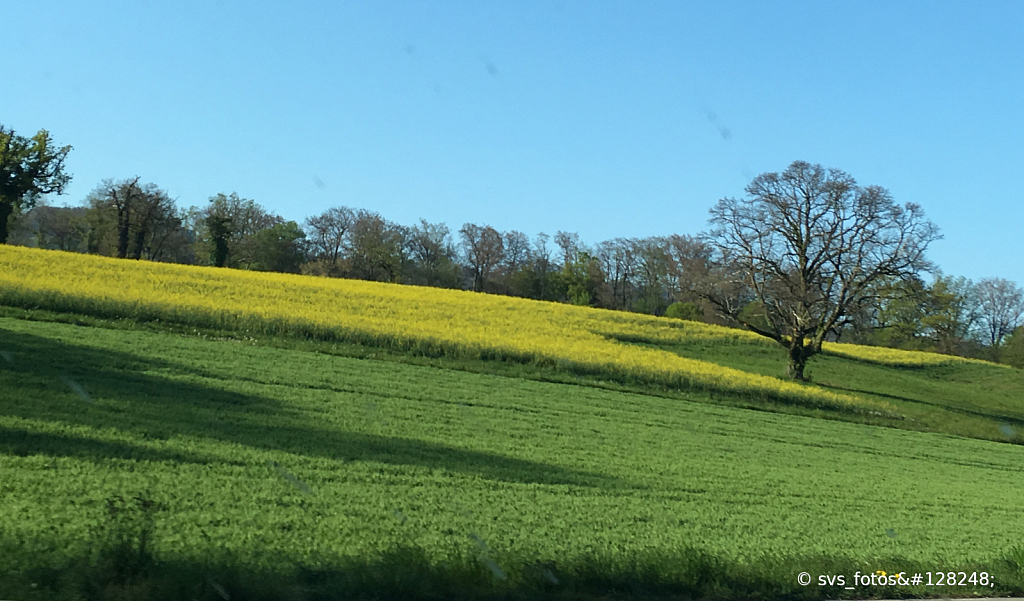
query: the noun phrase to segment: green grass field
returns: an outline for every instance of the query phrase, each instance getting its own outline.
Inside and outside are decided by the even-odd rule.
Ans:
[[[893,367],[826,353],[812,358],[808,365],[808,374],[818,386],[892,404],[907,419],[886,424],[919,431],[942,432],[967,437],[1024,443],[1024,371],[982,362],[969,362],[913,367]],[[698,358],[745,371],[776,377],[785,372],[786,356],[776,346],[738,345],[726,346],[682,347],[660,347],[687,357]]]
[[[809,365],[816,381],[888,400],[908,417],[903,421],[781,408],[792,414],[744,409],[736,399],[624,386],[525,366],[432,360],[365,348],[282,340],[213,340],[166,331],[136,331],[111,322],[94,327],[0,317],[0,599],[324,599],[361,594],[399,598],[639,598],[669,596],[704,598],[809,598],[1024,593],[1024,522],[1018,518],[1024,495],[1024,446],[1002,443],[1019,439],[1022,372],[978,364],[897,369],[836,357],[820,357]],[[796,584],[799,571],[853,575],[854,571],[989,571],[996,587],[859,587],[854,590]],[[749,371],[778,376],[783,356],[768,346],[671,349]]]

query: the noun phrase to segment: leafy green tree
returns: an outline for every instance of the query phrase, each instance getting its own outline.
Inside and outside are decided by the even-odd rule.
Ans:
[[[205,217],[205,224],[207,228],[210,243],[212,247],[210,253],[210,265],[217,267],[225,267],[229,256],[229,240],[232,234],[231,227],[231,219],[224,215],[216,213],[211,213]]]
[[[739,317],[737,321],[744,324],[750,324],[754,327],[763,328],[770,328],[771,326],[766,310],[760,301],[755,300],[747,303],[739,313]]]
[[[213,235],[211,224],[215,223],[226,228],[217,231],[221,234],[226,234],[227,254],[222,266],[235,268],[254,269],[258,261],[256,235],[260,231],[284,223],[284,219],[268,211],[252,199],[242,198],[235,192],[228,194],[220,193],[210,198],[207,206],[200,208],[193,207],[189,212],[190,216],[189,220],[196,229],[195,255],[203,257],[208,255],[215,266],[220,256],[217,247],[218,241]],[[214,221],[208,221],[211,216],[217,217]]]
[[[250,268],[255,270],[294,273],[298,273],[305,257],[305,234],[295,221],[287,221],[259,231],[254,234],[252,247],[253,259]]]
[[[576,305],[593,305],[597,299],[597,292],[603,282],[603,278],[598,261],[585,251],[579,250],[577,245],[571,248],[577,248],[575,258],[565,263],[561,272],[561,283],[565,288],[565,296],[569,303]]]
[[[36,232],[38,247],[71,252],[84,252],[89,229],[85,216],[86,209],[78,207],[41,207],[37,206],[35,210],[39,210],[38,225]]]
[[[1001,362],[1024,370],[1024,325],[1016,329],[1006,340],[1002,348],[1002,352],[1000,358]]]
[[[928,345],[926,331],[926,327],[923,322],[931,303],[929,286],[918,276],[904,279],[884,279],[876,284],[874,296],[866,304],[870,307],[866,314],[856,314],[850,324],[860,336],[855,335],[853,341],[880,346],[913,350],[926,350]]]
[[[86,218],[86,209],[79,207],[54,207],[40,204],[12,220],[13,225],[7,243],[33,247],[71,252],[85,252],[87,248],[86,244],[90,230]]]
[[[12,214],[30,210],[43,194],[61,194],[72,177],[64,171],[64,161],[72,146],[55,147],[47,130],[40,130],[34,137],[28,138],[17,135],[14,130],[0,125],[0,244],[6,243],[9,235],[8,222]]]
[[[980,306],[972,282],[964,277],[944,276],[939,275],[928,289],[926,309],[921,322],[934,344],[934,350],[942,354],[963,355],[975,334],[980,315]]]
[[[129,251],[130,236],[134,213],[138,212],[138,206],[144,202],[144,192],[139,182],[139,176],[132,179],[117,181],[110,179],[105,180],[87,197],[86,201],[90,207],[89,211],[92,234],[90,241],[90,252],[114,256],[118,258],[127,258]]]

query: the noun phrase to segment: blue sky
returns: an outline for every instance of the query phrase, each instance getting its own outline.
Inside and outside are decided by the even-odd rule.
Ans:
[[[78,204],[102,179],[138,176],[167,190],[182,205],[201,204],[218,192],[236,192],[298,222],[335,204],[372,209],[397,222],[443,221],[456,231],[465,221],[528,232],[577,231],[588,244],[611,238],[699,232],[707,227],[707,211],[720,197],[741,196],[749,178],[803,160],[845,170],[861,183],[885,186],[899,202],[918,202],[945,233],[929,254],[947,273],[971,277],[1002,276],[1024,285],[1024,192],[1018,181],[1024,166],[1024,3],[576,2],[567,1],[453,2],[203,2],[8,2],[2,9],[0,122],[25,135],[46,127],[58,143],[75,146],[66,163],[75,180],[58,203]]]

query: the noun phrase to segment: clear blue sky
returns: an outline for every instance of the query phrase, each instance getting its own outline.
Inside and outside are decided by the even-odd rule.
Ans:
[[[885,186],[900,202],[918,202],[946,235],[929,253],[945,272],[977,279],[998,274],[1024,285],[1024,186],[1024,3],[876,2],[872,3],[511,1],[507,2],[202,2],[4,2],[0,43],[0,122],[25,135],[46,127],[58,143],[74,145],[67,164],[75,179],[60,202],[78,204],[102,179],[138,176],[167,190],[183,206],[204,204],[216,192],[236,192],[298,222],[335,204],[369,209],[408,226],[422,217],[457,229],[466,221],[527,232],[577,231],[588,244],[611,238],[698,232],[706,228],[707,210],[722,196],[741,196],[748,179],[764,171],[779,171],[798,159],[846,170],[861,183]]]

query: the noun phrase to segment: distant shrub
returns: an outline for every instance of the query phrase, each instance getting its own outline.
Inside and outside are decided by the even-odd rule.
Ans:
[[[665,312],[665,317],[694,321],[702,321],[703,313],[693,302],[675,302],[668,307]]]
[[[1000,362],[1018,368],[1024,369],[1024,326],[1016,329],[1012,335],[1005,342],[1000,354]]]

